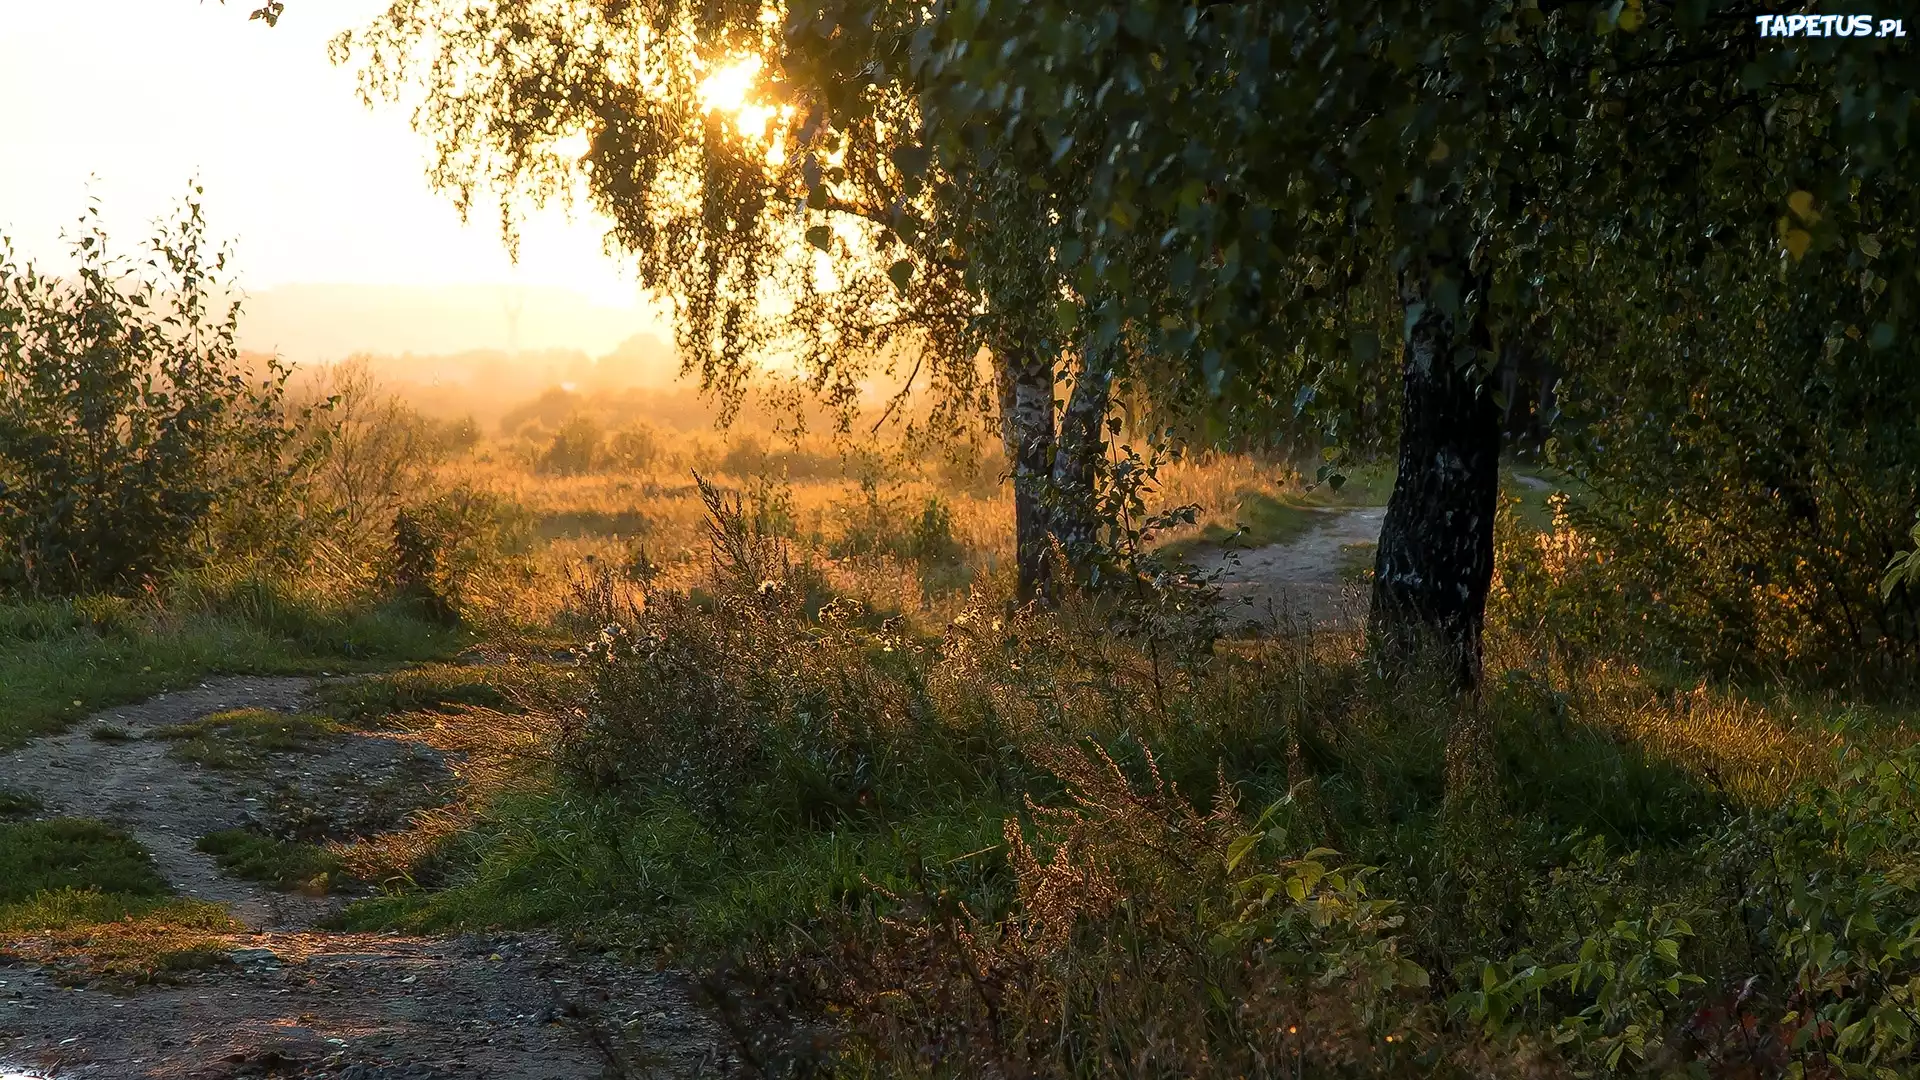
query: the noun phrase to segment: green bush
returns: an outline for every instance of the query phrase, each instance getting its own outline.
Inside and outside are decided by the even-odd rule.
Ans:
[[[290,498],[301,470],[283,394],[288,370],[272,359],[257,372],[244,365],[235,346],[238,304],[219,309],[226,287],[215,278],[226,258],[209,247],[199,205],[190,199],[179,221],[161,229],[144,264],[109,254],[108,238],[90,209],[87,230],[73,246],[80,266],[74,274],[55,278],[15,262],[10,247],[0,243],[0,589],[46,595],[123,591],[169,571],[227,553],[276,552],[287,540]]]
[[[1920,360],[1913,337],[1863,315],[1861,285],[1875,278],[1873,256],[1852,251],[1849,274],[1798,276],[1778,274],[1771,240],[1752,247],[1717,248],[1693,266],[1597,265],[1596,280],[1625,274],[1620,290],[1598,288],[1561,345],[1570,374],[1559,395],[1568,412],[1555,449],[1559,461],[1590,490],[1567,507],[1569,522],[1606,561],[1605,582],[1627,598],[1637,616],[1613,642],[1623,654],[1646,650],[1717,670],[1803,668],[1845,677],[1860,673],[1866,657],[1910,659],[1920,640],[1920,595],[1881,592],[1881,579],[1920,503]],[[1648,288],[1657,302],[1623,305],[1618,298]],[[1871,348],[1839,347],[1866,336]]]

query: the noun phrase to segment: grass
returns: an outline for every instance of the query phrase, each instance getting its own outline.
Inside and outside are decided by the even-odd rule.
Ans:
[[[121,896],[147,898],[164,896],[170,891],[145,852],[123,832],[91,820],[61,818],[48,821],[0,825],[0,907],[9,907],[42,892],[64,889],[92,889]]]
[[[1294,541],[1326,521],[1326,514],[1318,505],[1297,494],[1287,493],[1276,495],[1258,491],[1246,491],[1239,495],[1231,523],[1221,520],[1207,521],[1197,533],[1178,537],[1161,547],[1164,552],[1179,557],[1190,557],[1202,546],[1249,549]]]
[[[40,799],[28,793],[4,789],[0,789],[0,820],[25,817],[30,816],[44,808]]]
[[[152,733],[155,738],[171,741],[170,757],[216,770],[245,771],[261,767],[270,755],[316,751],[320,743],[342,729],[334,722],[326,718],[256,709],[243,709],[213,714],[194,721],[158,729]]]
[[[60,731],[77,719],[102,708],[133,702],[219,674],[313,674],[375,669],[400,661],[448,656],[464,645],[469,636],[426,624],[394,608],[340,613],[290,602],[268,601],[249,605],[229,604],[229,610],[150,613],[104,629],[79,616],[71,603],[0,603],[0,751],[18,746],[33,737]]]
[[[1575,482],[1554,470],[1539,466],[1515,465],[1506,470],[1507,476],[1503,477],[1503,490],[1518,500],[1517,511],[1522,521],[1530,528],[1543,531],[1551,528],[1554,522],[1550,499],[1557,493],[1575,494],[1584,489]]]
[[[1338,554],[1337,571],[1342,584],[1366,585],[1371,583],[1376,562],[1377,544],[1371,541],[1342,545]]]
[[[92,820],[62,818],[39,822],[0,823],[0,934],[7,935],[11,954],[48,965],[67,977],[138,983],[162,979],[175,972],[208,966],[224,957],[226,935],[243,929],[219,905],[175,897],[145,851],[126,833]]]
[[[1553,664],[1527,641],[1493,632],[1485,691],[1464,711],[1414,682],[1388,684],[1370,672],[1358,636],[1236,643],[1203,670],[1140,683],[1147,666],[1092,613],[1047,615],[1042,627],[973,623],[940,637],[880,638],[867,626],[836,647],[811,622],[798,635],[726,616],[727,604],[659,604],[649,640],[727,643],[677,669],[635,656],[610,674],[590,659],[545,707],[566,716],[589,685],[631,727],[608,750],[612,774],[565,742],[558,771],[538,744],[518,748],[539,766],[413,851],[419,873],[390,876],[387,892],[349,907],[344,926],[433,932],[557,926],[593,943],[696,968],[746,954],[764,975],[794,963],[857,997],[809,999],[840,1018],[931,1006],[886,1054],[911,1062],[929,1040],[946,1039],[977,978],[991,1015],[1016,1016],[1012,1045],[1102,1046],[1184,1004],[1154,998],[1217,982],[1230,1000],[1257,1000],[1236,978],[1285,967],[1288,986],[1327,985],[1313,958],[1338,953],[1351,897],[1301,915],[1309,939],[1281,956],[1219,936],[1190,941],[1181,928],[1233,926],[1248,897],[1209,877],[1235,849],[1255,873],[1279,875],[1316,847],[1397,914],[1354,945],[1412,959],[1435,989],[1391,1006],[1427,1039],[1480,1038],[1452,1003],[1481,984],[1488,964],[1575,964],[1619,946],[1591,935],[1673,906],[1693,925],[1676,961],[1714,985],[1750,973],[1717,867],[1700,848],[1772,840],[1755,818],[1832,775],[1830,724],[1883,732],[1900,720],[1852,701],[1798,702],[1703,686],[1683,693],[1657,674],[1605,663]],[[441,709],[440,731],[499,723],[444,703],[477,698],[494,671],[421,670],[342,694],[330,707],[355,718],[399,707]],[[1460,810],[1448,772],[1466,722],[1483,731],[1481,810]],[[743,743],[752,772],[700,754],[741,700],[767,744]],[[1299,527],[1313,507],[1271,497],[1251,500],[1265,541]],[[705,759],[725,778],[718,803],[665,777]],[[1173,805],[1207,808],[1230,791],[1239,806],[1208,840]],[[1112,755],[1123,781],[1102,790],[1099,772],[1060,763],[1096,744]],[[1560,992],[1527,1022],[1546,1026],[1587,1006],[1589,991]],[[1060,924],[1077,929],[1036,967],[1033,948]],[[1253,849],[1224,846],[1269,806]],[[1372,545],[1344,549],[1343,571],[1364,574]],[[1669,1007],[1684,1018],[1701,1002],[1676,993]],[[1128,865],[1158,866],[1145,880],[1116,877]],[[1565,1052],[1602,1056],[1605,1043],[1587,1041]],[[1200,1022],[1177,1037],[1210,1046]],[[1156,777],[1181,799],[1156,803]],[[1043,981],[1018,1005],[1020,978]],[[871,1040],[894,1037],[849,1020]]]
[[[89,890],[67,888],[41,892],[21,903],[0,907],[0,932],[11,937],[10,954],[49,967],[59,979],[77,982],[100,979],[117,986],[167,981],[180,973],[224,964],[235,937],[246,929],[217,904],[182,898],[140,898]]]
[[[283,840],[246,829],[232,829],[209,834],[196,841],[196,849],[215,857],[221,869],[236,877],[264,883],[280,889],[324,892],[337,883],[343,869],[339,859],[326,849],[317,845]]]
[[[560,788],[507,795],[439,854],[456,868],[449,888],[399,891],[355,903],[343,919],[348,929],[400,928],[416,932],[466,932],[497,928],[566,926],[602,943],[700,963],[747,941],[789,941],[826,918],[858,914],[871,906],[875,886],[910,893],[927,879],[967,894],[1005,888],[1007,868],[999,847],[1001,819],[1012,812],[1012,804],[984,803],[943,807],[894,822],[850,822],[832,830],[722,829],[668,800],[631,801]]]
[[[419,711],[450,712],[466,707],[505,709],[512,707],[484,668],[450,664],[428,664],[321,687],[317,693],[323,709],[332,717],[356,727],[369,727],[392,715]]]

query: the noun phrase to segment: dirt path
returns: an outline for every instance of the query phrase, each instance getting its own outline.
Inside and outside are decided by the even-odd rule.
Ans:
[[[629,1075],[716,1076],[726,1071],[717,1030],[691,1003],[683,979],[634,970],[604,958],[572,955],[551,938],[537,935],[448,938],[332,933],[314,926],[347,899],[290,896],[228,876],[194,844],[211,831],[273,823],[284,833],[290,815],[316,835],[365,835],[399,826],[409,809],[429,804],[451,775],[438,753],[403,732],[344,734],[305,754],[287,755],[268,774],[213,772],[168,756],[170,743],[149,737],[160,728],[243,707],[295,712],[308,703],[313,679],[230,678],[94,715],[66,734],[45,738],[0,758],[0,788],[32,793],[44,804],[39,817],[89,817],[115,824],[137,839],[179,894],[222,904],[252,932],[232,940],[226,963],[124,994],[62,984],[46,969],[20,962],[0,966],[0,1074],[95,1078],[272,1076],[372,1080],[455,1077],[550,1080]]]
[[[1355,625],[1365,614],[1365,598],[1357,587],[1342,582],[1343,547],[1376,543],[1386,510],[1385,506],[1310,511],[1323,518],[1310,531],[1292,541],[1246,550],[1212,550],[1196,556],[1195,563],[1203,570],[1219,570],[1223,601],[1228,605],[1230,623],[1238,627],[1270,631],[1286,628],[1322,629]]]

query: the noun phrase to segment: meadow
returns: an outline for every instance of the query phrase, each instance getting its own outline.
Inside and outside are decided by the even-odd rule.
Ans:
[[[1152,589],[1067,589],[1051,609],[1013,605],[1010,498],[992,433],[939,447],[782,434],[766,422],[686,430],[668,405],[545,395],[493,429],[423,413],[352,370],[340,429],[309,497],[341,508],[388,498],[359,531],[343,513],[298,566],[183,570],[132,598],[93,595],[0,607],[0,732],[15,744],[97,708],[221,672],[374,672],[325,696],[330,722],[418,731],[465,757],[460,793],[398,832],[315,848],[235,832],[202,840],[235,873],[285,883],[344,873],[376,890],[340,915],[337,928],[445,932],[554,927],[589,949],[696,972],[751,1068],[765,1075],[1587,1075],[1700,1068],[1713,1075],[1885,1075],[1910,1053],[1915,892],[1913,685],[1876,670],[1841,679],[1790,670],[1716,672],[1664,664],[1618,637],[1606,559],[1562,495],[1514,479],[1503,502],[1483,690],[1463,702],[1437,673],[1378,671],[1358,624],[1224,635],[1208,581],[1168,570],[1205,551],[1296,541],[1326,512],[1381,502],[1392,475],[1369,465],[1337,492],[1276,455],[1198,452],[1158,465],[1142,499],[1197,510],[1131,551]],[[0,907],[0,923],[144,980],[197,961],[226,925],[215,913],[170,899],[115,832],[21,822],[7,848],[27,863]],[[195,730],[179,752],[232,756],[220,732]],[[1341,571],[1357,590],[1369,574],[1364,552]]]

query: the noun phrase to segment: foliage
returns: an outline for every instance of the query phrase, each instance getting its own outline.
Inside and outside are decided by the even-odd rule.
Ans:
[[[909,512],[895,499],[882,494],[878,483],[871,478],[863,479],[858,500],[837,508],[844,520],[841,534],[828,548],[837,557],[891,555],[903,561],[927,564],[958,563],[964,553],[953,535],[952,513],[948,503],[937,495],[928,497],[915,513]],[[903,528],[900,519],[907,518]]]
[[[1890,600],[1894,591],[1904,585],[1911,589],[1920,585],[1920,519],[1917,519],[1909,537],[1914,548],[1898,553],[1890,560],[1881,583],[1882,600]]]
[[[134,589],[170,571],[218,557],[289,556],[288,508],[301,470],[283,394],[287,370],[270,360],[262,371],[247,371],[234,344],[238,303],[220,310],[226,254],[210,250],[199,203],[189,198],[178,221],[160,228],[144,264],[109,254],[107,237],[90,207],[74,249],[79,268],[65,279],[14,264],[10,246],[0,258],[0,587],[44,596]]]
[[[304,506],[317,542],[314,560],[350,581],[360,565],[369,561],[388,538],[395,515],[432,485],[434,467],[446,451],[431,422],[376,382],[368,357],[356,356],[326,369],[314,379],[307,393],[327,408],[318,414],[308,435],[323,447]]]
[[[1890,755],[1850,746],[1839,750],[1841,768],[1830,784],[1808,785],[1779,807],[1758,811],[1732,828],[1707,851],[1741,887],[1740,910],[1753,920],[1753,943],[1783,983],[1779,1012],[1763,1018],[1780,1056],[1834,1076],[1869,1076],[1911,1059],[1916,1051],[1915,1005],[1920,986],[1920,751],[1909,745]]]
[[[533,527],[526,514],[499,496],[464,485],[455,485],[406,505],[393,516],[391,546],[379,564],[387,587],[392,596],[413,605],[427,621],[451,625],[470,609],[473,587],[487,576],[502,573],[507,565],[531,549]]]
[[[561,424],[548,448],[542,453],[536,463],[537,470],[562,475],[576,475],[591,472],[602,459],[604,434],[598,425],[588,416],[576,414]]]
[[[325,892],[342,870],[339,859],[325,849],[311,844],[280,839],[245,829],[230,829],[209,834],[196,841],[197,849],[214,857],[224,871],[244,879],[264,882],[279,888]]]
[[[96,888],[105,892],[142,897],[162,896],[169,891],[144,851],[122,832],[91,820],[62,818],[41,822],[0,824],[0,890],[0,908],[16,904],[48,890]]]
[[[583,661],[594,691],[584,726],[573,737],[572,759],[595,783],[617,785],[652,776],[702,812],[720,813],[747,790],[806,819],[865,811],[896,742],[928,723],[918,692],[847,661],[853,655],[906,647],[891,629],[863,630],[859,605],[842,601],[817,609],[817,624],[809,616],[807,570],[792,566],[778,537],[760,530],[737,501],[706,488],[715,563],[713,597],[705,603],[680,593],[649,591],[643,607],[615,612]],[[766,791],[770,770],[783,778],[787,790]],[[756,656],[746,667],[734,658]]]
[[[1881,576],[1902,540],[1894,528],[1920,509],[1920,443],[1911,420],[1920,406],[1911,348],[1900,343],[1857,349],[1878,293],[1863,286],[1887,268],[1884,250],[1864,239],[1853,249],[1824,256],[1840,272],[1821,281],[1786,280],[1762,268],[1763,250],[1732,247],[1652,275],[1639,263],[1596,266],[1598,281],[1619,280],[1625,306],[1590,304],[1590,325],[1609,325],[1605,349],[1621,355],[1607,364],[1579,363],[1564,396],[1570,415],[1555,454],[1589,491],[1568,505],[1567,521],[1606,559],[1608,584],[1638,607],[1642,631],[1658,647],[1715,666],[1851,666],[1845,657],[1866,648],[1891,653],[1912,649],[1920,634],[1913,597],[1887,594]],[[1578,362],[1580,345],[1569,340],[1568,360]]]

